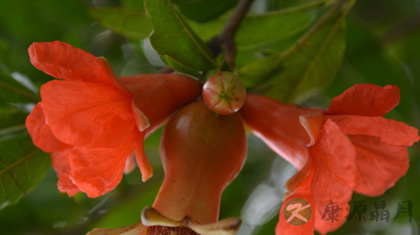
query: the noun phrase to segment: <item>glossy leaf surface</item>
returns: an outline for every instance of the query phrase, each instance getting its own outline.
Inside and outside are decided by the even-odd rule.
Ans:
[[[162,56],[167,56],[188,68],[203,71],[211,69],[217,66],[215,59],[207,46],[196,34],[168,0],[146,0],[145,3],[147,14],[153,25],[154,32],[150,37],[150,41],[154,49]]]

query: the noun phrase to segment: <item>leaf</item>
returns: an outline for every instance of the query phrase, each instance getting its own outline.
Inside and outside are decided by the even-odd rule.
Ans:
[[[293,102],[300,102],[323,89],[333,80],[341,64],[345,46],[345,30],[344,17],[352,4],[348,4],[344,11],[339,10],[338,6],[332,8],[304,35],[291,47],[287,50],[281,53],[274,53],[268,56],[242,68],[239,72],[242,77],[249,83],[254,85],[260,82],[266,82],[265,90],[264,94],[280,101]]]
[[[245,19],[238,30],[235,40],[238,50],[235,62],[238,67],[242,67],[270,54],[283,51],[290,47],[303,33],[313,22],[316,18],[316,11],[319,10],[318,6],[322,5],[322,1],[317,1],[291,8],[280,10],[258,15],[251,15],[246,18]],[[279,23],[281,22],[288,22],[286,23]]]
[[[249,50],[258,47],[260,47],[272,42],[289,37],[299,32],[308,27],[310,23],[314,20],[316,15],[315,12],[316,7],[322,5],[324,1],[316,1],[296,7],[260,14],[246,16],[245,18],[241,23],[235,35],[235,43],[239,51],[244,50]],[[219,33],[227,21],[226,16],[218,19],[204,23],[189,22],[190,25],[194,30],[202,39],[206,40],[210,39]]]
[[[241,24],[235,37],[235,42],[237,46],[238,50],[244,50],[262,45],[288,37],[297,33],[308,27],[311,22],[315,19],[315,12],[313,8],[306,8],[302,9],[300,8],[292,8],[258,15],[248,16]]]
[[[44,153],[33,145],[30,137],[26,131],[24,124],[21,124],[25,118],[27,114],[13,109],[0,109],[1,122],[0,131],[0,209],[16,203],[42,179],[49,169],[51,164],[47,154]]]
[[[145,38],[149,36],[152,31],[152,26],[146,16],[144,12],[129,9],[108,7],[104,7],[102,8],[96,8],[90,9],[89,13],[92,17],[96,19],[104,26],[116,32],[131,38]]]
[[[0,100],[8,102],[16,103],[19,102],[27,103],[32,102],[36,102],[41,99],[40,98],[37,94],[34,93],[19,82],[15,80],[12,76],[7,73],[0,68]]]
[[[9,128],[13,128],[17,126],[21,127],[21,129],[25,129],[24,124],[26,117],[28,114],[27,113],[23,111],[18,109],[12,105],[6,103],[0,105],[0,132],[0,138],[4,138],[3,134],[5,130]]]
[[[207,46],[196,34],[181,16],[176,11],[169,1],[170,0],[146,0],[145,3],[147,14],[152,23],[154,31],[150,37],[150,41],[153,48],[157,51],[159,55],[171,57],[171,58],[189,69],[194,70],[206,71],[218,66],[210,50]]]
[[[125,8],[126,9],[130,9],[135,10],[144,11],[144,5],[143,0],[121,0],[121,7]]]
[[[200,22],[205,22],[215,18],[219,16],[236,5],[239,0],[172,0],[172,2],[178,6],[182,14],[187,17],[195,21]]]

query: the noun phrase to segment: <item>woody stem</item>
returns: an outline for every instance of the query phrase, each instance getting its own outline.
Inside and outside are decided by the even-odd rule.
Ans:
[[[210,40],[207,43],[215,55],[216,56],[222,52],[224,55],[224,59],[232,69],[234,66],[234,61],[236,54],[236,46],[234,42],[234,37],[242,21],[246,15],[250,8],[254,0],[240,0],[236,7],[234,12],[229,20],[225,26],[219,34]]]

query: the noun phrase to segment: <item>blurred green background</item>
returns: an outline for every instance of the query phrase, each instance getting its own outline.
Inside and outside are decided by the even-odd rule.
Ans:
[[[416,0],[385,0],[381,1],[357,1],[347,18],[347,42],[344,60],[336,79],[324,92],[306,101],[303,105],[327,107],[331,99],[356,83],[373,83],[378,85],[397,84],[401,90],[401,104],[386,116],[419,128],[420,122],[420,2]],[[27,77],[38,87],[52,78],[30,65],[27,49],[32,42],[60,40],[99,56],[103,56],[108,59],[117,76],[156,72],[159,68],[151,64],[144,55],[144,41],[128,39],[104,27],[89,13],[89,9],[108,6],[142,9],[141,1],[119,0],[39,0],[35,1],[19,0],[1,0],[0,5],[0,76]],[[83,234],[95,227],[113,228],[133,224],[139,220],[141,208],[152,205],[163,178],[163,170],[160,163],[158,147],[160,131],[146,139],[146,151],[154,169],[154,176],[147,183],[142,183],[138,169],[125,177],[117,188],[107,195],[94,199],[79,194],[72,198],[58,192],[56,185],[57,177],[51,168],[40,183],[17,203],[0,210],[0,234]],[[285,192],[284,183],[295,172],[292,166],[277,156],[255,137],[249,135],[249,156],[242,172],[223,194],[220,218],[239,217],[244,221],[239,235],[256,234],[273,234],[278,218],[278,212]],[[409,149],[411,166],[407,174],[382,196],[377,198],[369,198],[355,194],[352,201],[364,201],[367,208],[365,221],[351,220],[333,234],[419,234],[420,210],[420,146],[418,143]],[[293,0],[256,0],[252,11],[280,9],[295,4]],[[391,214],[389,222],[370,221],[370,211],[374,210],[374,202],[385,201]],[[410,223],[407,212],[394,220],[399,202],[411,200],[413,219]],[[0,107],[10,106],[0,99]],[[25,110],[18,101],[14,107]],[[5,93],[0,85],[0,96]]]

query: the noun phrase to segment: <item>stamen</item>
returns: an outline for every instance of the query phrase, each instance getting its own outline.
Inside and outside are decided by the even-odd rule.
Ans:
[[[150,226],[147,231],[147,235],[201,235],[186,227],[174,227],[154,226]]]

